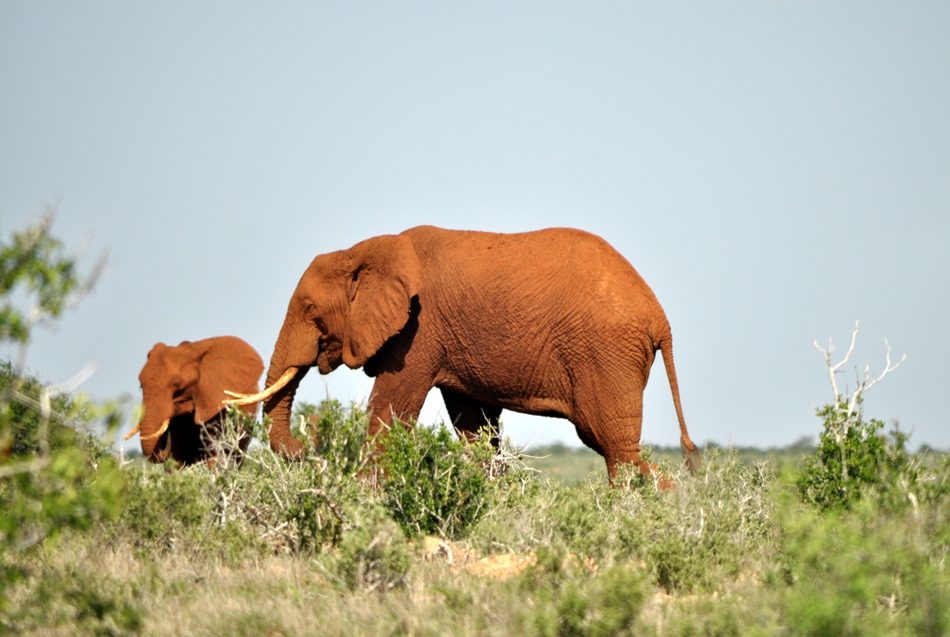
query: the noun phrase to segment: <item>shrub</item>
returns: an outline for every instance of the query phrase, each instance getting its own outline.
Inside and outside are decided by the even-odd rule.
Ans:
[[[293,524],[297,534],[296,551],[318,551],[325,547],[333,546],[339,542],[345,520],[337,505],[325,491],[311,487],[300,490],[286,512],[285,519]]]
[[[0,630],[24,630],[47,623],[43,610],[57,600],[73,600],[72,607],[79,610],[78,621],[113,622],[112,608],[124,613],[125,606],[79,582],[75,585],[51,576],[35,559],[43,545],[72,529],[88,529],[98,520],[114,516],[119,510],[123,489],[123,479],[115,461],[104,452],[105,445],[86,432],[94,421],[113,433],[121,420],[115,405],[98,406],[83,397],[68,398],[19,372],[20,365],[0,363]],[[76,302],[91,285],[96,273],[84,283],[78,276],[74,260],[63,255],[61,243],[49,234],[52,218],[48,213],[38,224],[21,233],[15,233],[10,244],[0,244],[0,340],[19,344],[21,362],[33,327],[42,319],[59,316],[65,308]],[[11,297],[36,297],[31,310],[18,309]],[[9,590],[16,583],[21,603],[13,609],[8,608]]]
[[[209,521],[213,508],[213,501],[205,496],[205,485],[198,471],[166,471],[165,468],[141,462],[127,471],[128,495],[119,523],[119,528],[131,531],[134,545],[150,553],[156,551],[161,552],[179,545],[193,545],[198,542],[202,529]]]
[[[829,510],[820,514],[794,507],[786,513],[788,548],[796,584],[787,590],[783,602],[788,633],[794,635],[855,635],[900,634],[943,635],[950,631],[950,607],[946,603],[950,577],[943,563],[948,545],[935,532],[947,521],[934,509],[922,509],[912,515],[912,520],[889,511],[870,498],[853,503],[851,510]]]
[[[8,361],[0,361],[0,395],[8,398],[0,403],[0,431],[6,431],[8,436],[7,443],[10,456],[14,458],[22,458],[40,453],[42,444],[54,452],[77,445],[80,437],[76,429],[68,424],[65,417],[75,408],[69,395],[62,394],[50,398],[50,417],[44,421],[39,408],[44,386],[34,378],[22,376],[16,372],[12,363]]]
[[[10,243],[0,244],[0,340],[23,344],[28,343],[33,326],[47,317],[58,318],[65,308],[76,303],[93,285],[103,265],[102,260],[96,265],[90,277],[84,282],[79,276],[74,259],[64,254],[62,243],[50,234],[53,218],[52,212],[47,211],[38,223],[21,232],[15,232]],[[18,289],[29,296],[35,296],[36,300],[32,308],[26,311],[16,306],[12,299],[19,296],[14,294]]]
[[[65,627],[63,634],[128,635],[139,633],[144,626],[144,614],[141,608],[127,600],[121,584],[107,577],[92,577],[70,570],[57,572],[41,565],[35,584],[19,602],[18,608],[6,618],[5,626],[13,632],[28,634],[52,627]],[[0,624],[0,633],[5,632]]]
[[[360,488],[354,475],[338,471],[339,466],[318,455],[310,454],[300,461],[287,461],[264,444],[252,444],[241,463],[236,458],[220,457],[211,467],[202,462],[180,471],[166,472],[162,467],[140,464],[129,470],[131,493],[120,527],[132,531],[136,545],[149,551],[165,551],[177,542],[196,552],[217,555],[236,562],[248,555],[278,552],[320,552],[337,544],[343,531],[348,503],[357,500]],[[238,438],[247,428],[257,436],[266,436],[261,427],[251,427],[245,414],[235,411],[228,414],[218,445],[234,447]]]
[[[333,557],[334,570],[340,580],[347,588],[384,591],[403,585],[413,559],[409,545],[399,527],[379,505],[357,508],[351,514],[350,526],[343,535]]]
[[[603,477],[597,474],[586,486],[571,488],[539,478],[498,484],[498,501],[471,534],[469,541],[487,551],[498,551],[497,547],[518,552],[551,550],[591,560],[602,568],[640,562],[658,585],[670,592],[686,593],[713,590],[724,581],[733,581],[752,572],[764,571],[780,580],[785,579],[780,528],[776,519],[773,500],[774,475],[766,464],[749,465],[738,462],[735,453],[712,450],[700,474],[694,478],[660,469],[676,479],[676,489],[663,492],[654,481],[631,476],[628,489],[611,488]]]
[[[862,497],[862,493],[869,490],[885,496],[892,495],[896,486],[913,487],[917,480],[917,468],[905,448],[908,437],[895,426],[890,441],[878,432],[885,426],[878,420],[864,421],[862,405],[864,394],[902,363],[906,356],[894,365],[891,361],[889,344],[887,347],[887,363],[883,372],[874,379],[865,368],[864,377],[856,377],[856,388],[849,394],[839,392],[836,376],[853,353],[857,332],[857,323],[853,329],[851,345],[843,360],[836,364],[832,363],[833,343],[826,350],[813,342],[826,361],[834,397],[832,403],[816,410],[824,424],[816,453],[806,460],[797,484],[802,500],[823,509],[849,508]],[[891,501],[895,504],[901,499],[891,497]]]
[[[408,428],[397,423],[389,429],[385,437],[380,464],[384,477],[382,483],[382,502],[408,537],[433,533],[445,537],[457,537],[465,533],[479,521],[491,503],[492,491],[487,469],[495,452],[486,438],[473,444],[458,440],[445,426],[433,427],[416,426]]]
[[[335,473],[350,475],[358,473],[365,465],[364,451],[368,421],[366,411],[352,402],[347,409],[337,399],[325,399],[316,406],[299,400],[295,406],[294,420],[299,424],[299,430],[310,429],[312,436],[302,436],[306,441],[314,441],[314,452],[329,463],[328,469]]]
[[[694,479],[679,479],[675,491],[665,493],[637,521],[644,525],[643,544],[640,555],[652,568],[658,585],[670,592],[714,591],[718,582],[735,580],[749,573],[782,569],[780,533],[771,493],[774,477],[770,468],[763,464],[750,465],[739,462],[733,452],[709,453],[703,471]]]
[[[594,574],[575,558],[560,552],[541,551],[536,564],[522,575],[517,582],[525,601],[522,621],[528,624],[523,632],[545,636],[590,636],[639,635],[637,620],[649,594],[647,575],[639,568],[633,565],[614,566]]]
[[[851,508],[865,492],[872,489],[880,497],[885,497],[902,485],[906,488],[915,486],[918,478],[918,471],[913,458],[906,450],[908,435],[895,426],[888,437],[880,433],[885,424],[877,419],[864,420],[858,399],[858,409],[849,415],[847,402],[840,402],[836,405],[826,405],[816,411],[823,420],[823,428],[815,454],[805,459],[797,484],[801,499],[822,509]]]

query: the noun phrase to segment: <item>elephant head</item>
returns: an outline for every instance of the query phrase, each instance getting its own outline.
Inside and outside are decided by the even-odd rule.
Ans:
[[[243,386],[244,391],[257,392],[257,382],[263,370],[263,362],[253,348],[237,337],[223,336],[192,342],[186,341],[174,347],[159,343],[152,348],[139,377],[143,395],[144,414],[136,427],[124,439],[140,432],[142,453],[152,462],[161,463],[172,457],[181,465],[208,459],[211,455],[205,444],[208,435],[215,431],[223,408],[224,390]],[[241,442],[242,451],[246,448],[248,439]],[[253,412],[255,406],[248,406],[245,411]]]
[[[231,404],[246,404],[264,399],[264,412],[272,418],[270,442],[273,449],[289,456],[300,456],[303,444],[291,435],[290,416],[297,387],[310,368],[316,366],[322,374],[328,374],[342,364],[354,369],[362,367],[391,338],[403,329],[409,318],[412,300],[419,292],[422,276],[419,261],[411,242],[402,235],[385,235],[366,240],[349,249],[317,256],[303,274],[291,298],[268,369],[265,391],[255,395],[230,394],[237,397]]]

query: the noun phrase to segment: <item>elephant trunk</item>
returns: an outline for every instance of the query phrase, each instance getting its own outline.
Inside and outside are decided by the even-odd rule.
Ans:
[[[292,379],[279,391],[264,403],[263,412],[271,418],[272,422],[269,434],[270,445],[273,450],[289,458],[299,458],[303,453],[303,445],[301,441],[293,437],[291,431],[291,420],[293,401],[300,382],[310,369],[305,366],[300,367]],[[278,380],[284,370],[272,363],[267,378],[268,387]]]
[[[142,454],[147,458],[151,458],[157,444],[159,440],[155,439],[149,440],[140,440],[141,444]],[[142,431],[149,431],[145,426],[141,426],[140,429]]]
[[[293,401],[300,382],[315,363],[319,352],[319,332],[314,331],[313,326],[287,318],[282,328],[275,346],[268,371],[265,387],[272,387],[290,368],[297,368],[296,372],[283,388],[264,402],[263,412],[273,420],[269,434],[271,448],[287,457],[300,457],[303,453],[303,444],[291,435],[291,420]],[[295,308],[295,300],[292,300],[289,315]]]
[[[143,455],[152,462],[161,463],[169,458],[171,447],[171,432],[167,430],[157,435],[168,420],[160,416],[151,416],[147,412],[139,424],[140,443]]]

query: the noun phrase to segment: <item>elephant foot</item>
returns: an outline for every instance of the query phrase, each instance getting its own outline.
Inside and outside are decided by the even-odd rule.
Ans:
[[[641,475],[652,477],[656,485],[657,489],[662,491],[675,490],[676,486],[675,481],[673,477],[661,471],[655,463],[648,463],[641,461],[639,467]]]
[[[642,459],[637,461],[615,462],[612,466],[608,463],[608,474],[610,486],[617,488],[631,488],[633,484],[643,478],[652,480],[659,491],[676,490],[675,478],[660,470],[657,464],[648,462]]]

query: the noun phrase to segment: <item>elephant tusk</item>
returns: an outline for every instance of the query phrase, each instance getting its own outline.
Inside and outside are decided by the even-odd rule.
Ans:
[[[123,437],[123,440],[128,440],[134,436],[134,435],[140,431],[141,427],[141,422],[139,422],[130,432]]]
[[[259,402],[268,399],[288,384],[297,373],[300,368],[294,367],[289,367],[279,379],[272,385],[260,393],[251,395],[238,393],[225,390],[225,394],[234,398],[222,401],[226,405],[247,405]]]
[[[162,424],[158,431],[153,434],[145,436],[144,434],[141,438],[143,441],[147,441],[159,438],[168,429],[170,422],[171,418],[167,418]]]

